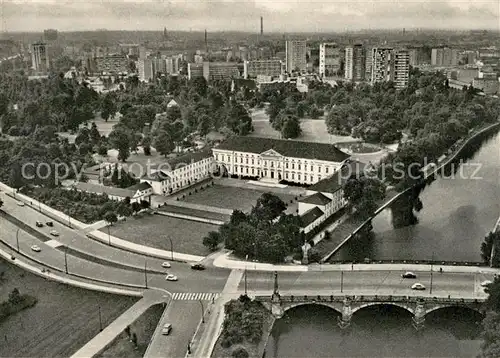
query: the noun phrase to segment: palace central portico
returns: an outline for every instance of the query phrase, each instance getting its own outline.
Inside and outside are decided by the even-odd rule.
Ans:
[[[212,149],[214,157],[221,170],[226,171],[229,176],[247,177],[278,182],[282,180],[293,183],[310,185],[332,175],[339,170],[344,162],[348,159],[349,155],[343,152],[333,145],[328,144],[250,137],[232,137]]]

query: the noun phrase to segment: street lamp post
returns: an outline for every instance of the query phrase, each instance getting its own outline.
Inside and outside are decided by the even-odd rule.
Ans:
[[[109,224],[107,228],[108,230],[108,245],[111,246],[111,241],[110,230],[110,226]]]
[[[144,271],[145,279],[145,287],[148,288],[147,272],[147,261],[145,261]]]
[[[344,279],[343,271],[341,271],[341,293],[343,293],[343,280],[344,282],[343,277]]]
[[[67,255],[67,250],[68,246],[65,246],[64,251],[64,257],[65,269],[65,273],[68,274],[68,270]]]
[[[202,300],[200,298],[199,302],[201,307],[201,309],[202,323],[205,323],[204,316],[204,308]]]
[[[173,243],[171,238],[169,236],[168,238],[170,242],[170,246],[171,250],[170,249],[171,253],[171,258],[172,262],[174,260],[173,251]]]
[[[68,215],[68,225],[71,229],[71,217],[72,216]]]
[[[18,228],[16,232],[16,238],[17,250],[18,254],[20,252],[19,239],[19,234],[20,228]]]
[[[430,287],[429,294],[432,294],[433,277],[433,268],[434,256],[434,252],[432,255],[431,267],[430,278]]]
[[[246,255],[245,269],[244,272],[244,287],[245,297],[247,294],[247,267],[248,259],[248,255]]]
[[[102,307],[98,306],[99,322],[100,331],[104,330],[103,329],[102,321],[101,308]]]

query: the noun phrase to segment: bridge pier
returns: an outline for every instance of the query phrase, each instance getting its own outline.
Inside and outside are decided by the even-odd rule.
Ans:
[[[338,318],[338,325],[341,329],[345,329],[349,327],[350,325],[353,312],[352,311],[351,302],[349,298],[345,297],[343,302],[342,313],[342,317]]]
[[[425,308],[425,304],[424,300],[418,300],[416,304],[415,313],[413,318],[412,316],[412,324],[414,328],[418,331],[424,328],[425,320],[426,309]]]

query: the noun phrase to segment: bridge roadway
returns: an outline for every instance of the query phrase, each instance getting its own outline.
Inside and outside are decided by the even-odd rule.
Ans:
[[[150,258],[105,245],[90,239],[81,233],[54,221],[54,227],[61,235],[54,240],[86,255],[72,255],[71,249],[67,255],[68,273],[94,280],[128,286],[145,287],[146,275],[148,288],[156,288],[173,293],[187,293],[198,292],[200,295],[175,295],[161,322],[173,323],[174,329],[171,336],[165,337],[157,332],[153,340],[167,340],[168,354],[173,357],[183,356],[187,349],[187,344],[192,336],[201,318],[201,310],[198,298],[204,299],[207,306],[210,296],[203,293],[221,293],[229,275],[229,270],[209,267],[204,271],[192,271],[187,263],[173,262],[170,271],[179,277],[179,282],[167,282],[164,274],[153,272],[144,273],[144,263],[161,272],[161,260]],[[403,264],[400,271],[379,271],[374,264],[370,271],[286,272],[278,274],[279,291],[283,294],[291,294],[305,292],[316,294],[341,294],[430,295],[430,273],[419,272],[417,280],[401,279],[401,273],[405,271]],[[52,220],[28,206],[18,206],[15,201],[5,195],[1,195],[4,204],[2,210],[14,216],[34,230],[33,235],[0,216],[0,240],[10,246],[9,250],[19,257],[25,256],[53,270],[65,271],[64,251],[52,246],[53,242],[48,235],[49,227],[36,228],[35,222]],[[433,273],[432,296],[460,296],[483,297],[484,293],[480,285],[481,280],[492,279],[492,274],[480,273]],[[273,272],[247,271],[247,290],[250,295],[272,291],[274,283]],[[244,280],[241,269],[236,287],[225,293],[236,296],[244,292]],[[409,288],[414,281],[421,282],[429,288],[426,292],[416,293]],[[35,243],[43,250],[37,254],[29,249]],[[16,236],[18,232],[20,255],[15,252],[17,247]],[[100,260],[92,261],[91,256],[97,256]]]

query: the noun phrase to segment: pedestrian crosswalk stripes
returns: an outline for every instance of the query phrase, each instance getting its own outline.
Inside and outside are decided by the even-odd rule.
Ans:
[[[172,293],[172,299],[175,300],[214,300],[218,298],[219,297],[219,293],[193,293],[189,292],[187,293]]]

